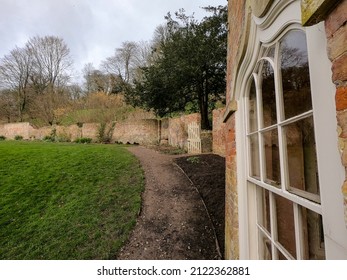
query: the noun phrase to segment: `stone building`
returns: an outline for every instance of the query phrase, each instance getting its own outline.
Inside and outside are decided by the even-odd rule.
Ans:
[[[347,0],[228,0],[229,16],[228,64],[227,83],[227,103],[224,119],[226,130],[226,234],[225,259],[347,259],[347,183],[346,179],[347,151]]]

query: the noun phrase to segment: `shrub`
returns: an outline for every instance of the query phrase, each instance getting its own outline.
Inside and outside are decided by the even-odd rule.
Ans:
[[[194,157],[190,157],[186,159],[187,161],[191,163],[196,164],[200,163],[200,158],[196,156],[192,156]]]
[[[48,142],[55,142],[55,140],[53,136],[49,135],[45,136],[44,136],[42,140]]]
[[[107,123],[103,122],[101,122],[98,128],[98,132],[97,137],[99,142],[102,143],[109,143],[111,142],[113,133],[115,128],[115,124],[114,121],[111,125],[107,125]]]
[[[55,138],[57,142],[71,142],[70,136],[64,133],[57,135]]]
[[[13,138],[16,140],[23,140],[23,136],[19,135],[17,135]]]
[[[6,137],[2,135],[0,135],[0,141],[2,141],[6,139]]]
[[[75,143],[88,144],[92,142],[92,140],[93,139],[84,137],[82,138],[78,138],[74,141]]]

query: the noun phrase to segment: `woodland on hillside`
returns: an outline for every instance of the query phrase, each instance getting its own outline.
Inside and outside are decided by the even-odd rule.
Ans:
[[[37,126],[59,124],[64,125],[88,122],[108,122],[132,116],[149,116],[166,117],[181,113],[201,112],[202,128],[210,128],[210,113],[219,104],[223,104],[225,96],[227,14],[227,6],[203,7],[208,14],[199,22],[192,16],[187,16],[182,8],[172,16],[169,12],[165,18],[166,22],[156,28],[152,40],[148,42],[124,42],[116,49],[113,55],[104,59],[96,69],[90,62],[83,67],[83,80],[78,83],[73,81],[73,59],[70,54],[70,50],[64,39],[55,36],[33,37],[22,47],[17,46],[6,55],[0,59],[0,123],[27,121]]]

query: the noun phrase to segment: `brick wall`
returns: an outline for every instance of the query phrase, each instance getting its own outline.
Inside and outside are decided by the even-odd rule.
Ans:
[[[332,62],[332,79],[336,87],[336,94],[335,96],[338,126],[339,140],[339,147],[342,157],[342,162],[347,171],[347,23],[347,0],[343,0],[330,14],[326,19],[325,24],[327,40],[328,43],[327,48],[329,58]],[[345,216],[345,220],[347,225],[347,179],[342,187],[342,192],[344,196]]]
[[[141,120],[137,120],[136,122],[132,121],[128,121],[117,123],[114,130],[112,139],[117,142],[135,144],[133,143],[144,144],[157,144],[159,140],[159,133],[160,131],[158,125],[159,125],[159,121],[155,119],[145,119]]]
[[[200,114],[197,113],[183,116],[177,118],[160,120],[154,119],[130,119],[120,122],[116,122],[112,136],[112,142],[129,143],[135,143],[147,145],[157,144],[161,141],[165,143],[169,142],[170,145],[184,149],[187,149],[187,128],[189,123],[193,122],[200,123]],[[74,141],[75,139],[83,137],[90,138],[94,141],[98,141],[98,131],[101,124],[95,123],[85,123],[80,127],[76,125],[35,128],[28,123],[12,123],[0,125],[0,135],[4,136],[8,139],[13,139],[18,135],[22,136],[25,140],[32,139],[42,140],[46,136],[50,136],[55,128],[57,139]],[[207,148],[212,146],[210,131],[202,133],[204,145],[204,152],[211,152],[211,148]]]
[[[212,137],[213,141],[212,146],[213,153],[217,154],[221,156],[225,157],[226,153],[225,151],[226,129],[226,125],[224,122],[225,107],[220,109],[217,109],[213,110],[212,115],[213,113],[213,123],[212,127],[213,127],[212,133]]]
[[[88,138],[94,139],[92,140],[95,141],[97,140],[97,136],[99,125],[98,123],[84,123],[82,127],[81,137]]]
[[[189,122],[190,123],[195,122],[199,124],[200,124],[201,120],[201,117],[199,113],[194,113],[194,114],[179,116],[181,117],[173,118],[169,119],[168,132],[168,139],[169,145],[181,148],[182,149],[187,149],[188,130],[187,130]]]
[[[239,259],[238,228],[238,206],[237,183],[236,147],[235,130],[235,115],[233,114],[228,120],[225,127],[226,131],[226,169],[225,212],[225,259]]]
[[[28,123],[12,123],[0,125],[0,135],[4,136],[8,139],[13,139],[18,135],[22,136],[25,140],[33,139],[41,140],[46,136],[50,136],[55,128],[57,138],[63,141],[69,140],[73,141],[78,138],[84,137],[93,139],[93,141],[97,141],[98,132],[100,124],[96,123],[85,123],[81,128],[76,125],[35,128]],[[112,138],[112,142],[130,143],[149,144],[154,144],[158,143],[158,120],[154,119],[146,119],[142,120],[135,120],[120,122],[116,123]]]
[[[26,139],[29,139],[30,135],[30,132],[31,128],[30,124],[26,122],[27,123],[11,123],[0,125],[0,136],[5,136],[6,138],[13,139],[16,137],[14,136],[21,136]]]
[[[239,230],[238,211],[237,178],[236,151],[235,128],[235,114],[229,109],[233,107],[233,100],[230,101],[232,85],[234,82],[234,75],[237,69],[237,65],[243,55],[242,51],[239,47],[246,33],[244,30],[246,23],[246,0],[234,0],[228,2],[229,18],[228,16],[229,24],[228,44],[227,73],[227,105],[225,114],[228,114],[225,124],[225,138],[226,143],[225,147],[226,163],[226,186],[225,209],[225,259],[239,259]]]

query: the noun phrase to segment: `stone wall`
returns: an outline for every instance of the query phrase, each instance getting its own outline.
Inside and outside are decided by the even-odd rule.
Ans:
[[[15,139],[16,136],[21,136],[26,140],[42,140],[44,137],[52,135],[55,129],[55,134],[58,140],[63,141],[73,141],[81,137],[90,138],[94,141],[98,141],[98,133],[100,124],[96,123],[85,123],[80,127],[76,125],[64,126],[53,126],[38,128],[34,128],[28,123],[11,123],[0,125],[0,136],[4,136],[8,139]],[[118,122],[115,125],[111,142],[148,144],[154,144],[158,143],[159,136],[158,131],[158,127],[159,121],[155,119],[146,119],[142,120]]]
[[[213,110],[213,123],[212,128],[213,126],[212,135],[213,142],[212,145],[212,152],[221,156],[225,157],[226,153],[225,151],[226,139],[226,125],[224,122],[225,107],[220,109],[217,109]]]
[[[178,147],[185,150],[187,149],[188,129],[188,124],[194,122],[200,124],[201,120],[201,117],[199,113],[193,113],[195,114],[185,115],[178,117],[169,119],[168,132],[168,141],[169,145],[176,147]]]
[[[11,123],[0,125],[0,136],[5,136],[6,138],[13,139],[17,136],[21,136],[25,139],[29,139],[30,137],[32,128],[29,123],[25,122],[26,123]]]
[[[127,121],[119,123],[116,123],[114,130],[112,139],[117,142],[135,144],[135,143],[147,145],[145,144],[157,144],[159,140],[160,126],[159,128],[160,122],[155,119],[144,119],[142,120],[137,120],[136,122],[132,121]]]
[[[150,145],[161,143],[162,144],[167,144],[187,150],[187,128],[189,123],[194,122],[200,123],[200,114],[196,113],[171,119],[165,119],[161,120],[153,119],[144,119],[136,120],[130,119],[115,123],[111,142]],[[24,140],[42,140],[44,137],[52,135],[55,129],[55,134],[58,140],[63,141],[73,141],[79,138],[91,138],[94,142],[98,140],[98,135],[100,124],[96,123],[85,123],[81,126],[76,125],[64,126],[53,126],[38,128],[34,128],[28,123],[12,123],[0,125],[0,135],[4,136],[8,139],[13,139],[18,135],[22,136]],[[202,132],[203,144],[203,152],[212,152],[212,145],[211,132]],[[106,132],[110,126],[109,124],[106,128]]]
[[[160,131],[160,144],[165,145],[167,145],[169,142],[169,119],[166,118],[159,121],[160,123],[159,127]]]
[[[339,139],[339,147],[342,157],[342,162],[347,172],[347,23],[347,0],[342,0],[339,4],[330,14],[326,19],[325,24],[327,40],[328,45],[327,46],[328,56],[332,63],[332,79],[336,87],[336,96],[335,94]],[[342,187],[342,192],[344,197],[345,215],[345,220],[347,225],[347,179]]]
[[[81,137],[88,138],[94,139],[92,140],[95,141],[97,140],[98,131],[100,124],[96,123],[84,123],[81,128]]]

